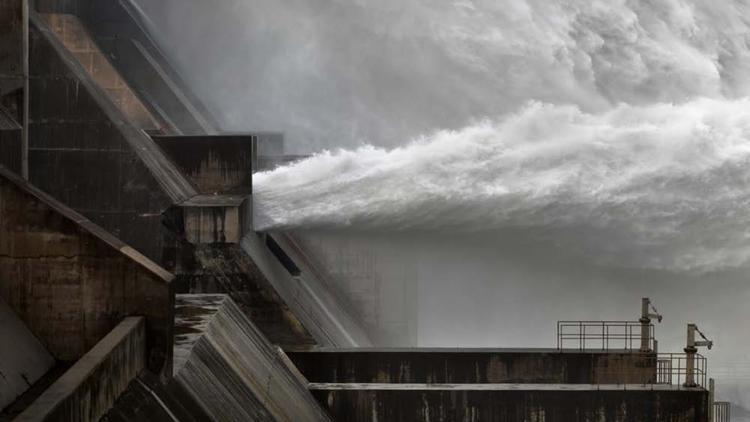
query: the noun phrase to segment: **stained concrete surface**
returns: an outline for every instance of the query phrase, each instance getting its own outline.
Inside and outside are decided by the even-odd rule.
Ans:
[[[186,259],[176,271],[176,288],[181,293],[193,293],[197,294],[214,293],[228,294],[242,311],[272,343],[286,347],[308,347],[317,344],[301,321],[273,287],[256,263],[239,245],[225,244],[215,245],[196,245],[190,252],[190,259]]]
[[[644,354],[628,351],[561,351],[554,349],[462,349],[440,348],[418,349],[363,349],[336,350],[338,349],[289,352],[289,357],[309,381],[315,383],[383,383],[406,384],[422,383],[437,384],[482,384],[505,383],[565,384],[619,384],[656,383],[656,355],[651,353]]]
[[[201,194],[248,194],[252,193],[253,146],[258,141],[254,135],[172,136],[153,136],[154,140],[192,181]]]
[[[213,420],[230,421],[328,421],[328,417],[309,392],[306,385],[294,372],[289,369],[274,347],[226,295],[178,295],[177,307],[174,378],[200,405]]]
[[[166,234],[161,223],[161,213],[175,203],[183,201],[197,194],[192,185],[166,157],[150,137],[128,119],[102,87],[92,78],[73,52],[69,51],[44,20],[31,13],[30,54],[31,65],[30,94],[32,99],[45,99],[31,101],[29,134],[30,138],[30,180],[62,202],[83,214],[155,261],[161,262]]]
[[[168,127],[169,133],[180,134],[198,134],[215,133],[220,129],[216,119],[194,94],[165,56],[160,47],[153,42],[149,18],[142,14],[138,5],[129,0],[107,1],[77,0],[68,0],[63,2],[55,0],[38,0],[37,7],[40,12],[63,13],[75,13],[81,18],[99,46],[113,65],[154,116]]]
[[[311,262],[306,259],[306,255],[282,234],[259,234],[250,232],[241,241],[242,249],[252,260],[268,282],[312,336],[319,347],[366,347],[372,345],[369,333],[352,314],[346,304],[332,290],[324,277]],[[298,267],[299,273],[292,274],[282,263],[283,259],[276,257],[268,246],[267,236],[272,236],[276,243]]]
[[[145,107],[116,70],[109,62],[107,57],[99,48],[79,18],[71,14],[56,14],[48,13],[39,15],[48,25],[62,43],[76,58],[92,79],[105,91],[115,104],[127,117],[133,123],[144,130],[157,131],[161,130],[160,125]]]
[[[145,319],[141,317],[127,317],[71,367],[14,420],[20,422],[57,421],[96,421],[110,409],[119,395],[126,389],[129,384],[145,367],[146,353]]]
[[[519,421],[550,422],[641,422],[645,421],[706,422],[708,400],[706,391],[644,390],[599,389],[594,386],[587,388],[553,388],[541,389],[536,386],[504,385],[500,388],[496,385],[450,386],[408,386],[400,388],[396,385],[390,384],[384,387],[352,385],[340,387],[312,386],[314,395],[325,405],[335,420],[351,422],[411,422],[415,421],[434,422],[515,422]]]
[[[174,295],[171,284],[172,275],[101,228],[9,171],[0,166],[0,281],[0,295],[57,360],[74,361],[81,357],[125,317],[133,314],[147,316],[148,365],[156,374],[171,369],[171,357]]]

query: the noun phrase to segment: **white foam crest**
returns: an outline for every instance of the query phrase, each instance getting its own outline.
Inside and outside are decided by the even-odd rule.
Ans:
[[[518,231],[527,238],[549,242],[597,259],[644,267],[708,269],[746,264],[750,251],[750,112],[750,99],[729,101],[703,98],[679,105],[620,106],[599,114],[584,113],[578,107],[534,103],[497,121],[485,120],[457,131],[440,131],[391,150],[366,146],[358,149],[323,152],[291,166],[255,175],[256,229],[345,227],[367,230]]]

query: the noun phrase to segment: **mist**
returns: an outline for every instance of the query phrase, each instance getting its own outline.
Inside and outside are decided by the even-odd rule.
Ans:
[[[623,102],[636,105],[657,102],[685,102],[697,96],[739,98],[749,93],[748,1],[677,1],[456,1],[226,0],[211,3],[194,0],[138,0],[159,41],[183,70],[182,74],[215,111],[227,130],[275,130],[285,132],[290,152],[305,153],[327,148],[367,144],[392,147],[437,129],[459,129],[481,118],[495,118],[524,106],[530,99],[555,104],[576,104],[586,113],[614,107]]]
[[[360,315],[383,345],[552,346],[557,319],[636,319],[640,296],[652,296],[668,320],[656,331],[665,351],[684,347],[684,323],[696,322],[717,340],[715,350],[707,353],[722,397],[750,408],[750,359],[746,323],[750,317],[748,205],[750,186],[750,2],[694,0],[635,1],[432,1],[246,0],[138,0],[156,36],[189,83],[229,131],[283,130],[289,153],[315,153],[297,164],[254,176],[256,229],[293,231],[312,247],[338,284],[340,294],[359,306]],[[353,289],[336,265],[353,252],[371,257],[368,271],[349,283],[369,286],[367,291]]]

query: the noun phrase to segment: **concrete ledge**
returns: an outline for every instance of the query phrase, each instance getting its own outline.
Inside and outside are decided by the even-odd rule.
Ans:
[[[652,353],[636,353],[629,351],[560,351],[556,349],[409,349],[370,349],[337,351],[333,350],[288,352],[289,357],[310,381],[318,383],[364,383],[495,384],[499,383],[514,384],[639,384],[644,383],[653,384],[656,380],[656,356]]]
[[[378,389],[312,390],[313,395],[326,407],[334,420],[352,422],[374,422],[378,421],[399,422],[428,421],[510,422],[516,421],[543,422],[704,422],[708,420],[708,392],[704,390],[676,391],[642,390],[586,390],[576,386],[563,390],[541,389],[537,386],[514,390],[509,386],[474,386],[455,386],[449,389],[437,387],[408,389],[400,388]]]
[[[707,391],[701,387],[685,387],[678,385],[656,384],[539,384],[527,383],[523,384],[517,383],[475,384],[446,384],[404,383],[400,384],[384,383],[310,383],[307,387],[311,390],[340,391],[461,391],[700,391]]]
[[[145,366],[145,319],[141,317],[127,317],[55,382],[15,420],[20,422],[55,421],[98,421],[112,406],[118,397]]]

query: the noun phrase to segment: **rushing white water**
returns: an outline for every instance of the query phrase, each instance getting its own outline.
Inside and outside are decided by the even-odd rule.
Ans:
[[[351,151],[324,152],[297,164],[255,176],[257,224],[260,229],[304,227],[352,227],[360,229],[463,231],[522,229],[529,236],[606,259],[616,256],[621,264],[676,268],[712,268],[745,264],[750,256],[750,99],[734,101],[699,99],[679,105],[621,106],[599,114],[586,114],[575,107],[532,103],[519,112],[496,121],[483,121],[458,131],[441,131],[391,151],[367,146]]]
[[[411,1],[397,17],[392,3],[358,5],[374,22],[388,22],[383,37],[436,45],[456,68],[455,77],[439,84],[426,72],[436,90],[459,88],[454,103],[471,103],[459,112],[468,122],[462,129],[446,129],[391,144],[402,145],[389,150],[371,146],[320,153],[300,163],[255,177],[257,223],[259,229],[341,227],[363,230],[498,231],[523,229],[524,236],[557,245],[591,258],[627,266],[674,269],[711,270],[742,265],[749,259],[748,222],[750,135],[750,103],[744,96],[750,93],[750,27],[747,1],[619,1],[615,2],[553,1],[498,2],[465,0],[434,5]],[[439,101],[434,105],[421,102],[421,84],[414,84],[415,101],[426,109],[449,110]]]

